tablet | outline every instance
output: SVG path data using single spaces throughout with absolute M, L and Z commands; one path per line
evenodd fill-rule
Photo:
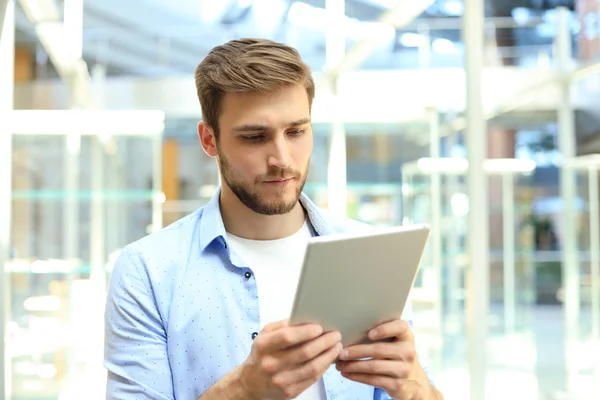
M 416 276 L 429 237 L 430 229 L 424 225 L 401 226 L 401 227 L 374 229 L 362 234 L 347 234 L 313 237 L 308 244 L 290 318 L 290 324 L 318 323 L 327 331 L 339 330 L 342 335 L 342 345 L 347 346 L 369 342 L 367 332 L 381 323 L 401 317 Z

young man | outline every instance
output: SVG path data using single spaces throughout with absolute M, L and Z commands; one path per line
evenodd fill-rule
M 293 48 L 266 40 L 235 40 L 213 49 L 196 70 L 196 84 L 204 118 L 197 130 L 205 153 L 219 162 L 222 186 L 207 206 L 166 228 L 126 247 L 114 267 L 107 298 L 105 366 L 108 370 L 107 399 L 197 400 L 272 400 L 296 398 L 307 400 L 370 400 L 377 399 L 422 400 L 442 399 L 441 394 L 432 386 L 417 356 L 410 325 L 401 319 L 374 328 L 370 338 L 392 340 L 342 349 L 339 332 L 327 332 L 315 325 L 291 326 L 287 323 L 307 241 L 313 235 L 327 235 L 365 228 L 357 222 L 335 218 L 320 210 L 302 193 L 312 152 L 311 107 L 315 91 L 310 71 Z M 343 361 L 331 365 L 338 356 Z

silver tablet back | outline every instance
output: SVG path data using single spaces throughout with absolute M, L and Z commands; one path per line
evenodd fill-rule
M 414 225 L 400 227 L 376 229 L 364 234 L 346 234 L 312 238 L 307 248 L 303 267 L 290 320 L 290 324 L 313 323 L 321 324 L 326 331 L 337 330 L 341 332 L 344 346 L 366 342 L 366 332 L 379 324 L 393 319 L 400 318 L 416 276 L 430 232 L 429 227 L 422 225 Z

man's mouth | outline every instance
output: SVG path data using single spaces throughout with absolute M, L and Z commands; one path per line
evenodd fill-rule
M 265 181 L 267 182 L 280 182 L 287 181 L 293 179 L 292 177 L 287 177 L 289 178 L 283 178 L 271 179 Z
M 270 185 L 274 186 L 281 187 L 285 186 L 295 178 L 289 177 L 291 178 L 281 178 L 265 180 L 264 182 Z

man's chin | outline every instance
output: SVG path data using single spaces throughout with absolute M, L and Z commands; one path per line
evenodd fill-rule
M 284 201 L 281 199 L 273 201 L 263 201 L 260 207 L 262 214 L 269 215 L 282 215 L 291 212 L 298 203 L 298 199 L 294 197 L 290 197 Z

